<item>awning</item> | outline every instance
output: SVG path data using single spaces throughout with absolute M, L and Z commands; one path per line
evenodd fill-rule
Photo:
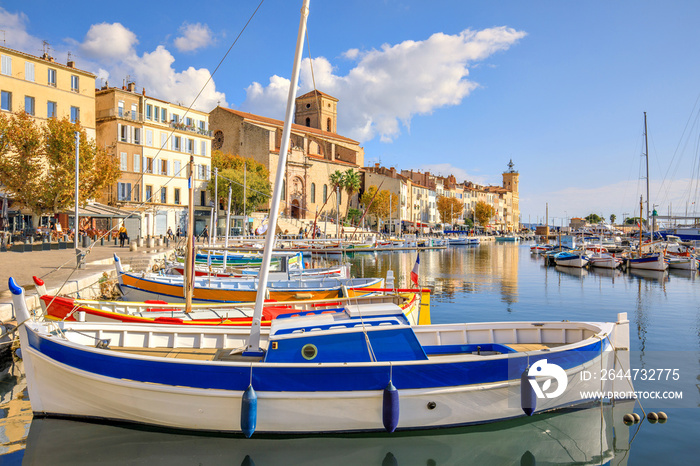
M 133 212 L 125 211 L 109 206 L 98 203 L 90 203 L 85 206 L 79 206 L 78 211 L 78 215 L 81 217 L 104 218 L 126 218 L 133 214 Z M 71 209 L 64 212 L 69 215 L 74 215 L 74 209 Z

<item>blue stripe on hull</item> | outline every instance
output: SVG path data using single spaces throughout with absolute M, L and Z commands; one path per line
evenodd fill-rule
M 443 388 L 464 385 L 492 383 L 518 379 L 528 364 L 533 365 L 538 359 L 547 359 L 549 363 L 554 363 L 566 370 L 594 359 L 601 354 L 601 340 L 580 348 L 559 352 L 554 351 L 537 356 L 477 361 L 465 361 L 441 364 L 433 362 L 406 364 L 399 363 L 358 366 L 323 366 L 312 364 L 267 366 L 263 364 L 252 366 L 253 384 L 258 391 L 288 392 L 303 391 L 347 391 L 380 390 L 385 387 L 390 377 L 397 389 Z M 86 351 L 68 346 L 37 334 L 29 325 L 27 333 L 30 346 L 47 357 L 73 368 L 106 377 L 130 380 L 138 382 L 205 389 L 216 389 L 244 391 L 250 383 L 251 369 L 250 364 L 208 363 L 181 360 L 165 361 L 123 357 L 118 353 L 107 350 Z

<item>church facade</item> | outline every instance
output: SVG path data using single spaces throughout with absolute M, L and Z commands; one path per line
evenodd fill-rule
M 357 192 L 349 200 L 346 192 L 341 191 L 336 198 L 329 176 L 335 171 L 360 170 L 364 163 L 364 150 L 357 141 L 337 134 L 337 109 L 338 99 L 318 91 L 313 91 L 296 98 L 295 120 L 292 126 L 290 146 L 282 192 L 282 208 L 285 215 L 292 218 L 313 219 L 317 212 L 334 217 L 339 200 L 341 218 L 350 206 L 357 207 Z M 217 106 L 209 115 L 209 121 L 213 136 L 212 149 L 245 157 L 251 157 L 269 170 L 270 181 L 274 186 L 281 145 L 283 121 Z

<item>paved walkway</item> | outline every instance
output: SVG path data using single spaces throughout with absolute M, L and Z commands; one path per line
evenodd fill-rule
M 126 267 L 133 263 L 136 268 L 138 263 L 143 268 L 147 267 L 148 263 L 156 258 L 161 258 L 172 250 L 164 247 L 157 249 L 148 250 L 130 251 L 128 247 L 122 247 L 111 245 L 100 246 L 96 245 L 85 258 L 86 266 L 83 270 L 76 267 L 75 249 L 23 252 L 0 252 L 0 321 L 8 320 L 13 317 L 13 310 L 11 304 L 11 295 L 9 291 L 8 280 L 12 276 L 17 283 L 25 288 L 27 296 L 34 295 L 34 284 L 31 276 L 36 276 L 43 279 L 49 291 L 56 291 L 63 286 L 62 293 L 67 293 L 82 289 L 91 284 L 97 282 L 105 271 L 109 276 L 114 276 L 115 271 L 113 258 L 114 254 L 118 255 Z

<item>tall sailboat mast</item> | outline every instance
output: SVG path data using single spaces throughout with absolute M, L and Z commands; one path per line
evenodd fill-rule
M 644 112 L 644 130 L 645 148 L 646 170 L 646 202 L 647 206 L 646 213 L 647 226 L 651 225 L 649 222 L 650 209 L 649 198 L 649 158 L 647 130 L 647 119 L 646 112 Z M 653 236 L 652 239 L 653 242 Z
M 289 147 L 291 130 L 294 108 L 295 97 L 299 76 L 302 53 L 310 0 L 304 0 L 301 11 L 301 16 L 297 39 L 295 56 L 286 109 L 275 182 L 270 211 L 268 227 L 260 272 L 258 276 L 258 287 L 250 335 L 243 355 L 250 355 L 262 354 L 260 347 L 260 337 L 262 314 L 262 310 L 266 293 L 271 259 L 273 249 L 281 199 L 281 190 L 286 168 L 286 163 Z

